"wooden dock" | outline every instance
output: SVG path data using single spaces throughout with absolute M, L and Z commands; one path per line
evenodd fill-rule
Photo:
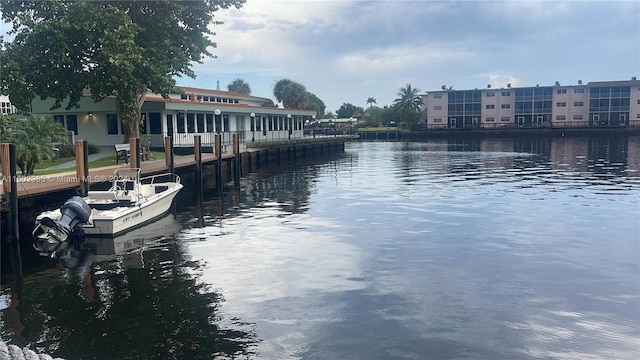
M 344 143 L 353 139 L 353 137 L 319 137 L 289 141 L 283 141 L 275 143 L 256 143 L 243 146 L 243 152 L 239 152 L 235 146 L 236 153 L 221 153 L 220 161 L 224 163 L 233 163 L 239 158 L 243 161 L 255 161 L 259 163 L 262 156 L 268 162 L 269 157 L 280 157 L 282 153 L 304 154 L 320 151 L 330 151 L 338 146 L 344 149 Z M 17 178 L 17 193 L 19 199 L 78 188 L 81 184 L 76 171 L 43 175 L 37 175 Z M 129 167 L 129 163 L 92 169 L 89 169 L 88 180 L 89 186 L 100 183 L 111 182 L 111 176 L 116 168 Z M 144 161 L 140 164 L 142 177 L 171 171 L 167 159 Z M 198 163 L 196 154 L 192 155 L 178 156 L 174 158 L 174 171 L 181 171 L 196 167 Z M 214 153 L 201 153 L 201 165 L 215 165 L 219 161 Z M 0 196 L 4 197 L 6 186 L 1 186 L 0 191 Z M 2 182 L 9 182 L 6 178 Z

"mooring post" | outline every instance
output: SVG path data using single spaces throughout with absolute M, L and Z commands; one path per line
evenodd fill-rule
M 165 136 L 164 142 L 165 158 L 165 163 L 168 168 L 169 172 L 173 174 L 175 169 L 174 168 L 174 156 L 173 141 L 173 137 L 172 135 L 170 136 Z
M 88 148 L 86 140 L 76 140 L 75 146 L 76 162 L 76 172 L 77 178 L 80 184 L 80 192 L 81 196 L 87 196 L 89 189 L 89 179 L 88 156 Z
M 203 175 L 202 158 L 201 135 L 194 135 L 194 156 L 196 163 L 196 180 L 198 192 L 198 197 L 202 199 L 203 187 Z
M 7 232 L 9 243 L 18 244 L 19 246 L 19 218 L 18 205 L 17 182 L 16 153 L 15 144 L 11 143 L 3 143 L 0 147 L 2 163 L 3 185 L 4 194 L 9 194 L 9 216 L 7 224 Z M 6 174 L 9 174 L 8 179 Z
M 240 182 L 241 170 L 241 157 L 239 147 L 239 137 L 237 133 L 233 133 L 233 143 L 234 165 L 234 182 L 236 186 L 239 186 Z
M 215 169 L 215 175 L 216 187 L 220 196 L 222 196 L 222 168 L 221 170 L 222 164 L 222 141 L 221 134 L 217 133 L 214 138 L 215 151 L 214 152 L 217 159 Z
M 129 139 L 130 149 L 130 157 L 131 159 L 130 164 L 130 168 L 140 168 L 141 159 L 140 154 L 141 147 L 140 146 L 140 139 L 138 138 L 131 138 Z

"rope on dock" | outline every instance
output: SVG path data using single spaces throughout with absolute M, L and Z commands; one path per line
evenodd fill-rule
M 49 355 L 43 354 L 39 354 L 27 348 L 21 349 L 18 346 L 10 344 L 8 345 L 3 341 L 0 340 L 0 360 L 64 360 L 60 358 L 53 358 Z

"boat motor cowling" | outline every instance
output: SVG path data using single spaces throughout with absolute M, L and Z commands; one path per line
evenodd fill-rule
M 61 215 L 60 219 L 56 220 L 46 217 L 42 219 L 34 231 L 34 238 L 35 238 L 34 247 L 43 255 L 47 255 L 54 257 L 68 246 L 68 240 L 71 235 L 82 231 L 81 225 L 88 222 L 91 213 L 91 209 L 85 201 L 80 196 L 74 196 L 66 201 L 60 208 Z M 43 228 L 41 235 L 35 236 L 35 234 L 39 228 Z

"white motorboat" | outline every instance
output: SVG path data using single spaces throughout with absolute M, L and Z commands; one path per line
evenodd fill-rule
M 58 209 L 41 213 L 35 220 L 36 225 L 32 234 L 34 238 L 34 248 L 39 251 L 41 255 L 55 257 L 68 247 L 73 240 L 85 236 L 105 236 L 110 237 L 125 233 L 131 230 L 151 222 L 165 214 L 169 209 L 176 195 L 183 187 L 179 176 L 172 174 L 163 174 L 140 178 L 140 168 L 119 168 L 114 171 L 111 188 L 105 191 L 89 191 L 87 197 L 74 196 L 68 200 Z

